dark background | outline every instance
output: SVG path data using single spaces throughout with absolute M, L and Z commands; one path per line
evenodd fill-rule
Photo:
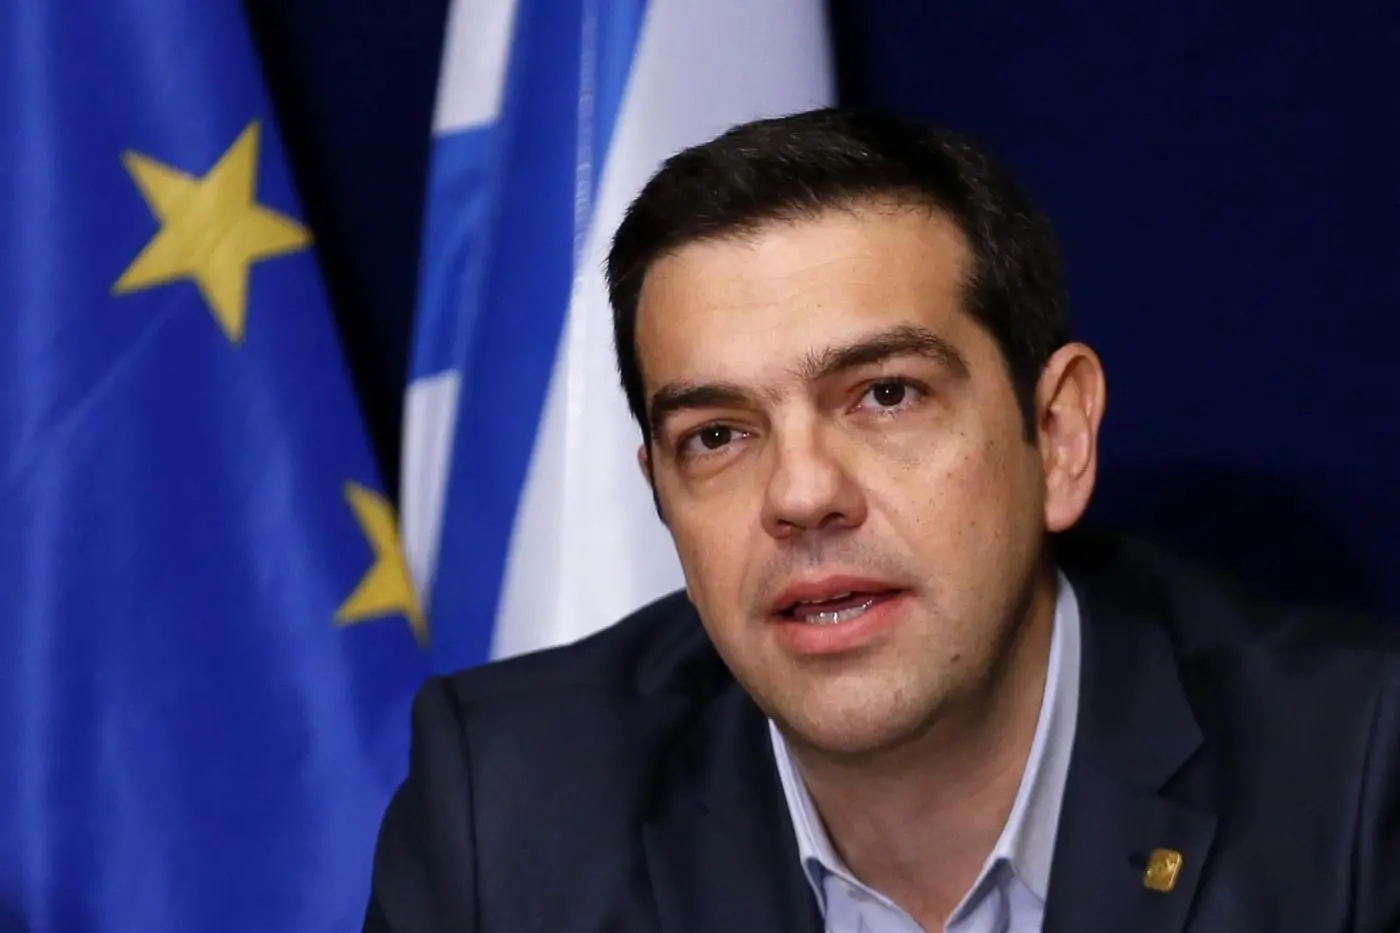
M 1282 595 L 1400 613 L 1400 314 L 1397 309 L 1400 232 L 1400 4 L 1351 0 L 1059 4 L 1026 0 L 831 0 L 841 98 L 939 122 L 981 136 L 1016 171 L 1060 228 L 1079 336 L 1101 351 L 1110 374 L 1110 401 L 1095 521 L 1152 534 Z M 386 483 L 396 484 L 401 401 L 412 323 L 419 228 L 446 0 L 245 0 Z

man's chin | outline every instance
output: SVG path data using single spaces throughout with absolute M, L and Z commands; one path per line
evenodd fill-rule
M 791 743 L 832 759 L 862 759 L 881 756 L 892 752 L 914 740 L 922 733 L 927 717 L 917 716 L 914 711 L 867 702 L 852 705 L 812 703 L 806 704 L 792 716 L 779 719 L 780 728 Z

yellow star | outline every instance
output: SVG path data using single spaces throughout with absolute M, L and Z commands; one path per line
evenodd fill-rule
M 390 615 L 404 615 L 420 645 L 427 642 L 427 626 L 400 545 L 396 521 L 392 507 L 383 496 L 357 483 L 347 482 L 344 487 L 344 493 L 374 553 L 375 561 L 352 593 L 338 609 L 335 618 L 339 625 L 350 625 Z
M 311 243 L 308 231 L 291 218 L 255 203 L 260 124 L 253 120 L 207 174 L 200 179 L 130 150 L 121 159 L 161 227 L 116 283 L 112 292 L 122 295 L 183 279 L 193 279 L 230 342 L 240 344 L 245 328 L 249 265 L 259 260 L 300 250 Z

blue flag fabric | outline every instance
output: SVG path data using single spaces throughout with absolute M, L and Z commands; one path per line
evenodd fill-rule
M 240 9 L 234 0 L 12 0 L 0 7 L 0 489 L 0 587 L 8 609 L 0 647 L 0 928 L 35 933 L 343 932 L 360 927 L 376 826 L 406 763 L 409 703 L 423 675 L 426 631 L 357 413 Z

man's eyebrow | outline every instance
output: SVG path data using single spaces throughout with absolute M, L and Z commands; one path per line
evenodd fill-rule
M 965 379 L 969 372 L 967 361 L 962 353 L 946 339 L 922 327 L 914 325 L 901 325 L 869 336 L 852 343 L 815 351 L 807 355 L 796 371 L 801 378 L 809 382 L 818 381 L 853 369 L 878 363 L 901 356 L 919 356 L 940 364 L 958 379 Z
M 911 325 L 901 325 L 840 346 L 831 347 L 808 354 L 795 371 L 806 382 L 818 381 L 849 370 L 878 363 L 893 358 L 912 355 L 932 360 L 945 367 L 959 380 L 968 376 L 968 365 L 962 353 L 947 340 L 922 327 Z M 737 384 L 726 382 L 701 383 L 673 382 L 660 387 L 649 400 L 647 416 L 653 436 L 660 436 L 668 418 L 681 411 L 708 408 L 754 408 L 758 403 L 754 393 Z
M 648 407 L 648 419 L 653 435 L 659 435 L 667 419 L 679 411 L 706 408 L 733 408 L 752 407 L 755 401 L 753 395 L 736 384 L 723 382 L 702 384 L 678 382 L 665 385 L 653 394 Z

